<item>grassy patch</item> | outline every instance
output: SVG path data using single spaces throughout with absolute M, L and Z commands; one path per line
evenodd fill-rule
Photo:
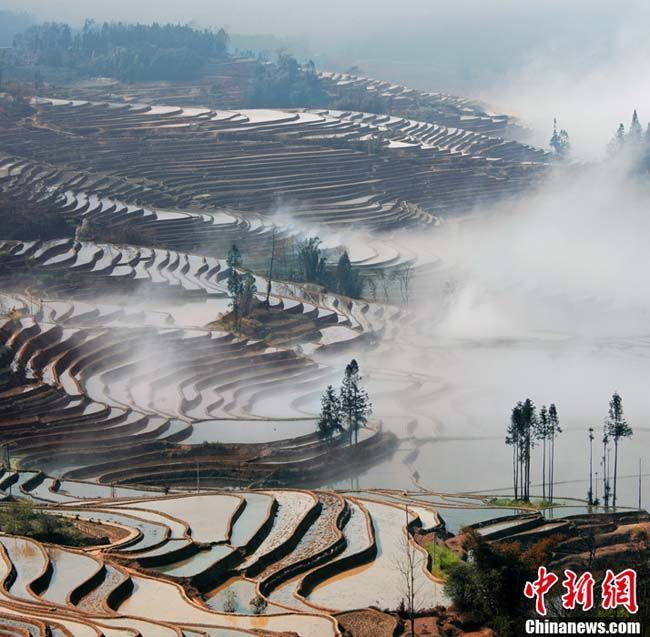
M 320 326 L 312 319 L 307 317 L 303 314 L 291 314 L 283 310 L 266 308 L 263 303 L 259 303 L 248 316 L 242 317 L 238 330 L 235 325 L 233 312 L 228 312 L 207 326 L 211 329 L 225 330 L 249 338 L 271 342 L 282 343 L 299 340 L 308 340 L 315 337 L 320 332 Z
M 489 500 L 489 504 L 496 506 L 531 509 L 534 510 L 539 510 L 559 506 L 559 504 L 545 500 L 536 500 L 528 501 L 505 498 L 493 498 Z
M 431 543 L 426 547 L 428 552 L 431 557 L 431 571 L 433 575 L 442 579 L 446 579 L 448 573 L 450 568 L 461 561 L 456 553 L 443 544 Z
M 34 507 L 33 503 L 27 500 L 19 500 L 0 507 L 0 530 L 4 533 L 31 538 L 39 541 L 74 546 L 88 546 L 103 543 L 100 539 L 84 535 L 70 520 L 59 516 L 50 515 Z

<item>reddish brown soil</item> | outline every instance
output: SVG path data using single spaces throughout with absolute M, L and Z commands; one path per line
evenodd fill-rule
M 336 616 L 345 634 L 354 637 L 392 637 L 398 624 L 398 620 L 394 616 L 372 609 L 365 609 L 367 610 L 352 611 L 340 614 Z
M 110 543 L 114 543 L 123 539 L 129 535 L 129 530 L 107 524 L 99 524 L 83 520 L 74 520 L 73 523 L 84 535 L 99 539 L 108 538 Z
M 437 611 L 433 611 L 433 615 L 415 618 L 415 635 L 413 636 L 410 629 L 410 621 L 403 622 L 404 628 L 403 637 L 495 637 L 494 632 L 488 628 L 484 628 L 477 630 L 471 629 L 468 631 L 464 629 L 462 620 L 453 612 L 442 612 L 438 615 Z

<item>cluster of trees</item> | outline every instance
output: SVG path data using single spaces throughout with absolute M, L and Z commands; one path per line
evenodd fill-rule
M 147 45 L 135 48 L 116 48 L 105 55 L 101 56 L 82 66 L 82 69 L 87 75 L 113 77 L 125 82 L 131 83 L 140 81 L 161 80 L 179 81 L 193 78 L 198 76 L 204 64 L 204 60 L 200 55 L 189 49 L 163 49 Z
M 227 257 L 228 273 L 227 284 L 228 290 L 231 300 L 230 306 L 232 310 L 235 330 L 239 331 L 241 327 L 241 322 L 242 318 L 250 316 L 255 308 L 257 289 L 254 276 L 248 272 L 241 272 L 243 265 L 243 259 L 240 251 L 234 243 L 230 249 Z
M 353 268 L 347 251 L 343 252 L 339 259 L 335 271 L 328 268 L 326 258 L 321 246 L 322 242 L 318 237 L 312 237 L 305 240 L 298 254 L 298 264 L 299 272 L 297 278 L 304 281 L 316 283 L 343 295 L 359 299 L 363 293 L 364 282 L 358 271 Z
M 603 499 L 606 507 L 612 497 L 612 505 L 616 507 L 617 495 L 618 453 L 619 443 L 622 439 L 631 437 L 634 433 L 624 416 L 622 397 L 615 391 L 609 403 L 608 414 L 603 427 L 603 436 L 602 441 L 603 449 L 600 463 L 603 473 Z M 591 455 L 591 445 L 593 441 L 593 428 L 589 428 L 590 452 L 590 484 L 588 498 L 590 504 L 599 504 L 598 498 L 594 497 Z M 614 447 L 614 463 L 612 469 L 610 459 L 611 443 Z M 612 477 L 613 479 L 613 491 L 612 488 Z
M 536 580 L 539 566 L 549 567 L 549 561 L 558 557 L 559 551 L 557 546 L 560 536 L 553 536 L 541 540 L 527 548 L 516 542 L 488 542 L 473 532 L 467 535 L 464 547 L 471 559 L 450 566 L 444 590 L 453 603 L 454 608 L 462 613 L 466 619 L 490 627 L 498 637 L 518 637 L 526 633 L 525 626 L 526 619 L 538 618 L 531 603 L 522 593 L 526 582 Z M 591 610 L 585 611 L 578 603 L 574 609 L 564 607 L 562 599 L 565 588 L 559 585 L 546 595 L 546 606 L 550 617 L 577 620 L 633 619 L 646 626 L 650 612 L 648 604 L 641 604 L 638 613 L 632 617 L 619 609 L 603 610 L 596 599 Z M 624 568 L 633 563 L 637 576 L 637 596 L 638 600 L 647 599 L 650 583 L 650 561 L 646 533 L 640 528 L 630 537 L 634 553 L 626 557 L 622 564 L 610 561 L 607 565 L 614 570 L 616 566 Z M 589 547 L 588 556 L 584 561 L 584 570 L 592 571 L 599 587 L 604 574 L 601 569 L 594 569 L 595 539 L 592 531 L 591 539 L 584 540 Z
M 536 444 L 541 443 L 543 452 L 542 457 L 542 470 L 543 500 L 553 502 L 554 481 L 555 439 L 562 432 L 557 411 L 555 404 L 551 404 L 549 408 L 543 405 L 538 414 L 535 404 L 528 398 L 524 401 L 518 402 L 512 410 L 510 421 L 508 425 L 505 442 L 512 447 L 513 492 L 515 500 L 530 501 L 531 467 L 532 450 Z
M 636 108 L 633 113 L 631 122 L 627 132 L 623 123 L 620 123 L 613 138 L 609 143 L 607 148 L 609 156 L 615 156 L 625 149 L 629 149 L 642 154 L 646 168 L 650 168 L 650 121 L 648 124 L 645 133 L 644 132 Z
M 31 27 L 15 37 L 14 46 L 18 54 L 37 65 L 72 68 L 86 75 L 114 77 L 124 81 L 169 80 L 180 80 L 198 76 L 207 60 L 223 58 L 227 55 L 228 35 L 223 29 L 216 32 L 179 25 L 105 23 L 98 25 L 88 19 L 81 30 L 74 31 L 68 24 L 47 23 Z
M 353 359 L 346 367 L 343 380 L 338 395 L 332 385 L 328 386 L 321 400 L 321 411 L 318 423 L 318 430 L 323 438 L 330 439 L 334 436 L 347 431 L 350 444 L 358 442 L 358 429 L 365 426 L 372 411 L 372 406 L 367 393 L 360 384 L 362 379 L 357 361 Z
M 302 65 L 292 56 L 285 53 L 280 53 L 275 62 L 260 62 L 252 79 L 247 94 L 247 104 L 251 107 L 325 107 L 328 103 L 328 96 L 316 71 L 314 63 L 310 61 Z
M 462 561 L 450 566 L 445 584 L 445 591 L 458 611 L 470 616 L 479 623 L 488 623 L 500 637 L 512 637 L 523 634 L 524 621 L 530 614 L 530 605 L 522 593 L 526 582 L 535 579 L 537 567 L 547 564 L 556 540 L 552 538 L 541 540 L 524 551 L 518 543 L 488 543 L 475 533 L 469 533 L 464 547 L 472 559 L 467 562 Z
M 285 277 L 289 279 L 319 284 L 340 294 L 354 298 L 359 298 L 363 295 L 364 281 L 359 274 L 352 266 L 348 253 L 343 251 L 335 268 L 328 265 L 318 237 L 309 238 L 304 241 L 297 254 L 293 253 L 291 266 L 283 269 L 281 263 L 275 263 L 279 257 L 277 244 L 274 233 L 267 277 L 266 304 L 268 308 L 273 276 Z M 231 302 L 235 330 L 239 331 L 242 319 L 251 316 L 256 306 L 256 298 L 258 291 L 255 278 L 250 272 L 243 272 L 243 257 L 237 245 L 232 244 L 227 257 L 228 273 L 227 283 Z
M 86 536 L 69 520 L 60 516 L 50 515 L 38 510 L 30 500 L 17 500 L 0 509 L 0 531 L 7 534 L 28 537 L 43 542 L 56 543 L 71 546 L 88 546 L 106 543 L 108 538 L 98 538 Z
M 532 400 L 528 399 L 518 402 L 512 410 L 505 440 L 506 444 L 512 447 L 512 470 L 514 499 L 530 502 L 531 466 L 532 452 L 535 446 L 540 445 L 542 450 L 542 499 L 552 503 L 554 498 L 555 439 L 562 432 L 556 406 L 552 403 L 547 410 L 545 405 L 538 411 Z M 624 415 L 622 398 L 616 391 L 609 402 L 608 415 L 603 426 L 602 451 L 600 462 L 602 469 L 603 499 L 605 506 L 609 506 L 610 500 L 615 508 L 617 499 L 618 454 L 620 441 L 633 435 L 632 427 L 628 423 Z M 589 428 L 589 479 L 588 502 L 595 505 L 600 503 L 594 492 L 593 452 L 594 428 Z M 613 446 L 613 459 L 610 457 Z
M 552 150 L 557 157 L 562 160 L 568 159 L 570 154 L 571 146 L 568 132 L 564 128 L 558 131 L 557 120 L 555 117 L 553 125 L 553 132 L 549 144 Z

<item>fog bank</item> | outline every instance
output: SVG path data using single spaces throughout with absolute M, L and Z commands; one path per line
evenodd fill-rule
M 564 430 L 557 452 L 557 472 L 561 495 L 585 498 L 588 473 L 588 427 L 601 431 L 612 392 L 621 392 L 626 414 L 635 431 L 634 439 L 621 443 L 620 474 L 626 476 L 621 504 L 635 505 L 638 458 L 647 461 L 650 412 L 646 387 L 650 369 L 650 289 L 647 284 L 650 259 L 645 243 L 650 229 L 648 184 L 630 175 L 628 159 L 552 175 L 537 191 L 511 205 L 478 210 L 475 214 L 433 230 L 430 236 L 399 237 L 414 250 L 441 258 L 439 268 L 414 280 L 410 306 L 413 320 L 401 322 L 393 336 L 361 357 L 378 415 L 398 435 L 416 440 L 403 442 L 403 452 L 361 478 L 361 484 L 413 486 L 412 475 L 417 470 L 423 485 L 435 490 L 508 490 L 510 453 L 503 440 L 512 405 L 529 396 L 539 405 L 556 402 Z

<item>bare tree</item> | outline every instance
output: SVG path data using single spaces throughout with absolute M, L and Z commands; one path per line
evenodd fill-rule
M 548 480 L 549 488 L 549 501 L 553 503 L 554 495 L 555 475 L 554 471 L 555 467 L 555 440 L 560 433 L 562 433 L 562 428 L 560 427 L 557 409 L 555 404 L 551 403 L 548 412 L 548 422 L 550 441 L 550 451 L 549 476 Z
M 415 636 L 415 615 L 423 606 L 423 579 L 417 575 L 423 567 L 423 559 L 410 536 L 408 531 L 409 517 L 408 505 L 405 505 L 405 527 L 402 542 L 393 559 L 396 570 L 399 574 L 399 590 L 402 595 L 402 606 L 408 616 L 410 625 L 410 635 Z

